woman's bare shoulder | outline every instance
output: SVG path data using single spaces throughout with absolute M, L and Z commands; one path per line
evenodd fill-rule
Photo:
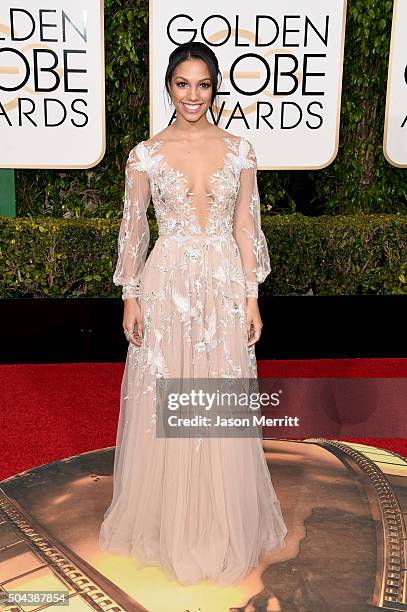
M 235 142 L 239 142 L 241 138 L 240 136 L 237 136 L 217 126 L 213 126 L 213 128 L 209 134 L 208 132 L 208 140 L 215 139 L 213 140 L 218 140 L 226 138 Z
M 173 141 L 177 141 L 178 137 L 171 127 L 172 126 L 168 126 L 153 136 L 149 139 L 144 141 L 147 146 L 151 146 L 157 142 Z M 209 140 L 218 140 L 226 137 L 236 142 L 240 141 L 241 137 L 233 134 L 217 126 L 213 125 L 211 129 L 207 131 L 206 138 Z
M 241 137 L 234 134 L 232 134 L 232 133 L 217 127 L 219 138 L 224 138 L 226 137 L 230 139 L 235 141 L 239 141 Z
M 164 141 L 167 139 L 171 139 L 171 135 L 172 131 L 169 130 L 169 127 L 167 127 L 162 130 L 147 140 L 143 141 L 146 145 L 151 146 L 155 143 L 159 141 Z

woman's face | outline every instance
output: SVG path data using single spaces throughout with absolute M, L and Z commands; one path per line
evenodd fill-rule
M 171 95 L 176 111 L 177 117 L 182 116 L 186 121 L 195 122 L 204 116 L 211 104 L 212 88 L 209 71 L 206 62 L 200 59 L 190 59 L 178 64 L 174 71 L 170 87 Z

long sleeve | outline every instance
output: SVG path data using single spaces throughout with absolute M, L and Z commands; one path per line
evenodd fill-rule
M 233 227 L 233 235 L 238 245 L 243 265 L 247 297 L 258 297 L 258 284 L 264 281 L 270 272 L 270 261 L 267 243 L 261 227 L 260 201 L 257 180 L 257 159 L 253 148 L 250 142 L 245 140 L 246 151 L 241 161 L 242 165 L 240 176 L 240 185 L 235 207 Z
M 122 299 L 140 296 L 140 279 L 144 266 L 150 240 L 150 232 L 147 217 L 147 210 L 151 196 L 150 183 L 144 162 L 136 155 L 136 147 L 130 151 L 127 161 L 125 172 L 125 189 L 123 215 L 118 238 L 118 257 L 115 271 L 113 277 L 113 284 L 122 286 Z

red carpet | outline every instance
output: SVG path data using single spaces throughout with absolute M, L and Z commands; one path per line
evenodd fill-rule
M 87 451 L 114 445 L 119 407 L 120 385 L 124 363 L 80 364 L 0 365 L 1 400 L 0 409 L 0 423 L 2 438 L 2 459 L 0 467 L 0 480 L 19 472 L 54 460 L 75 455 Z M 340 360 L 258 361 L 259 377 L 273 376 L 288 377 L 407 377 L 407 359 L 346 359 Z M 407 439 L 352 439 L 365 443 L 381 446 L 407 457 Z

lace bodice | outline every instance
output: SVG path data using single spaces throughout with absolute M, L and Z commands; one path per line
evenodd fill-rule
M 160 237 L 165 236 L 181 241 L 196 236 L 207 236 L 213 239 L 230 235 L 236 242 L 240 252 L 248 297 L 257 297 L 258 284 L 264 281 L 270 271 L 270 262 L 266 240 L 261 228 L 259 195 L 257 181 L 257 162 L 253 146 L 246 138 L 225 137 L 208 142 L 208 149 L 199 157 L 182 152 L 169 141 L 156 141 L 151 144 L 141 141 L 129 153 L 125 173 L 125 191 L 123 217 L 118 238 L 118 259 L 113 278 L 114 283 L 123 287 L 122 298 L 139 297 L 141 275 L 144 267 L 150 239 L 147 210 L 151 198 L 153 202 Z

